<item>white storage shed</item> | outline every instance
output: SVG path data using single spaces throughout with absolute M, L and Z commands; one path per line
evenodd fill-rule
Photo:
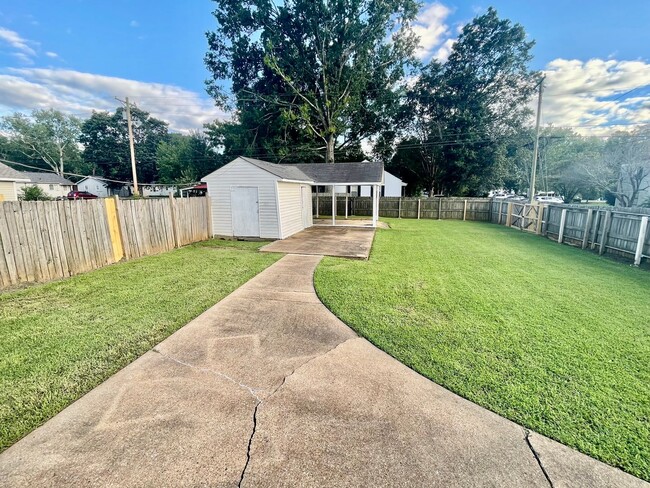
M 203 178 L 211 201 L 213 235 L 228 237 L 256 237 L 270 239 L 283 239 L 313 225 L 312 202 L 312 186 L 323 185 L 379 185 L 383 184 L 383 165 L 378 163 L 300 164 L 275 164 L 246 157 L 239 157 Z

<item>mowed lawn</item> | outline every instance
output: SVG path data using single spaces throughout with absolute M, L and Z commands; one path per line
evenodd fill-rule
M 58 282 L 0 294 L 0 450 L 4 449 L 25 435 L 182 326 L 278 259 L 280 255 L 258 253 L 257 248 L 264 244 L 220 241 L 209 241 L 166 253 L 118 264 Z
M 333 312 L 363 336 L 416 371 L 464 397 L 525 426 L 650 481 L 650 272 L 515 230 L 491 224 L 450 221 L 391 220 L 392 230 L 378 230 L 369 262 L 326 258 L 317 269 L 315 280 L 318 295 Z

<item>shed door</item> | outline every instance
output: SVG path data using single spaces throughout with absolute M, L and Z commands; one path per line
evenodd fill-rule
M 313 210 L 311 187 L 307 186 L 301 186 L 301 204 L 302 226 L 303 228 L 307 228 L 313 226 L 312 215 Z
M 232 217 L 233 235 L 237 237 L 260 237 L 259 206 L 258 191 L 258 187 L 231 187 L 231 207 Z

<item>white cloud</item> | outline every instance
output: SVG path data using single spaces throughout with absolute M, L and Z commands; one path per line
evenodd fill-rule
M 135 28 L 139 27 L 139 22 L 135 20 L 131 20 L 130 24 L 130 27 Z
M 451 14 L 452 10 L 448 7 L 440 3 L 436 2 L 427 6 L 420 11 L 417 18 L 412 28 L 413 32 L 420 38 L 420 45 L 416 53 L 417 56 L 422 59 L 428 59 L 433 55 L 435 48 L 441 45 L 449 35 L 449 27 L 446 23 L 447 17 Z
M 544 99 L 542 113 L 544 123 L 559 126 L 571 126 L 583 133 L 602 134 L 623 127 L 628 124 L 650 123 L 650 95 L 644 97 L 642 88 L 650 84 L 650 64 L 643 61 L 628 61 L 593 59 L 588 61 L 557 59 L 547 64 Z
M 64 112 L 86 117 L 94 110 L 114 111 L 118 103 L 114 98 L 127 96 L 141 108 L 156 117 L 169 122 L 171 130 L 184 131 L 201 128 L 203 124 L 217 119 L 224 120 L 230 116 L 214 106 L 212 100 L 201 96 L 197 93 L 172 85 L 145 82 L 62 69 L 27 68 L 10 68 L 6 74 L 0 74 L 0 114 L 15 111 L 30 111 L 34 109 L 54 108 Z
M 436 51 L 432 56 L 442 63 L 446 62 L 457 39 L 447 39 Z
M 47 57 L 54 58 L 58 58 L 58 54 L 54 52 L 50 51 L 48 51 L 44 53 Z
M 0 28 L 0 40 L 8 44 L 19 52 L 26 56 L 36 56 L 36 51 L 28 44 L 33 44 L 32 42 L 25 39 L 20 36 L 17 32 L 1 27 Z

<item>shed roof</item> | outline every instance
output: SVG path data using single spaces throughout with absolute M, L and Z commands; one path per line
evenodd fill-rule
M 240 157 L 240 159 L 244 160 L 280 178 L 284 179 L 300 181 L 310 181 L 313 179 L 310 178 L 295 165 L 280 164 L 276 164 L 264 161 L 246 157 Z
M 335 164 L 325 163 L 301 164 L 292 165 L 306 174 L 309 178 L 317 184 L 380 184 L 383 180 L 383 163 L 363 162 L 353 162 L 351 163 L 339 163 Z
M 28 178 L 31 183 L 40 184 L 56 184 L 68 186 L 72 186 L 75 184 L 67 179 L 54 173 L 48 172 L 21 172 L 24 178 Z
M 294 164 L 277 164 L 246 157 L 239 158 L 282 179 L 307 182 L 315 184 L 380 184 L 383 180 L 383 163 L 361 162 L 332 164 L 328 163 Z
M 0 162 L 0 180 L 19 181 L 29 181 L 27 177 L 22 173 Z

